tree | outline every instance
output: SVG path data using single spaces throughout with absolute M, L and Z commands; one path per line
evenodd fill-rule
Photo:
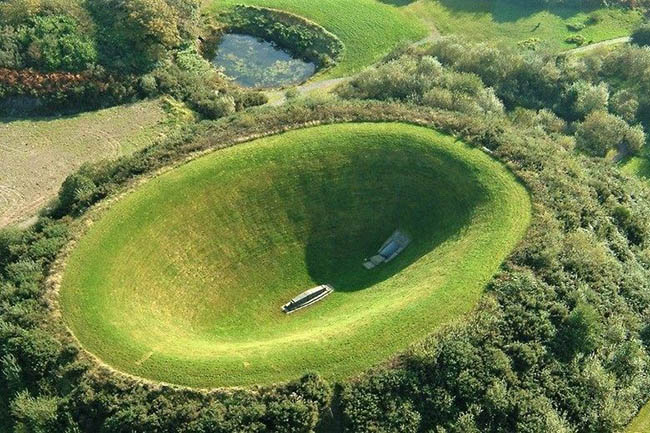
M 569 92 L 570 96 L 573 101 L 572 105 L 573 111 L 573 115 L 578 118 L 583 118 L 593 111 L 606 111 L 609 99 L 609 92 L 606 84 L 602 83 L 594 85 L 584 81 L 576 81 L 571 87 Z
M 629 123 L 635 123 L 640 104 L 634 92 L 628 89 L 624 89 L 615 93 L 610 100 L 610 107 L 612 112 L 622 118 Z
M 97 188 L 92 178 L 92 173 L 90 168 L 86 166 L 82 166 L 79 172 L 72 174 L 66 178 L 62 185 L 58 195 L 58 200 L 56 212 L 63 215 L 72 213 L 84 208 L 90 203 L 97 191 Z
M 11 404 L 11 415 L 18 421 L 17 424 L 16 432 L 35 433 L 46 433 L 56 431 L 58 400 L 53 397 L 31 397 L 27 391 L 23 391 L 18 394 Z
M 196 0 L 88 0 L 88 7 L 100 28 L 98 36 L 102 65 L 126 72 L 145 72 L 151 69 L 154 63 L 164 57 L 167 51 L 179 47 L 184 39 L 188 39 L 193 35 L 198 9 Z
M 575 134 L 577 146 L 582 150 L 594 156 L 604 157 L 610 149 L 614 149 L 621 145 L 628 125 L 619 117 L 608 113 L 604 111 L 596 111 L 589 114 L 584 121 L 578 127 Z
M 596 310 L 591 306 L 581 302 L 570 314 L 565 321 L 558 335 L 557 346 L 558 351 L 564 359 L 571 359 L 578 354 L 589 354 L 597 347 L 602 332 L 601 319 Z
M 45 71 L 64 71 L 77 72 L 86 69 L 96 61 L 97 55 L 94 42 L 79 31 L 79 25 L 73 18 L 61 15 L 35 17 L 31 20 L 30 26 L 22 30 L 20 39 L 24 47 L 26 65 Z

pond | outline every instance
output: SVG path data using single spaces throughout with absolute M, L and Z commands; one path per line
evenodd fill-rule
M 255 88 L 264 88 L 279 87 L 302 83 L 316 72 L 316 65 L 293 57 L 270 42 L 264 41 L 250 35 L 234 34 L 226 34 L 222 38 L 212 62 L 215 66 L 223 68 L 226 75 L 232 78 L 235 82 L 244 87 Z

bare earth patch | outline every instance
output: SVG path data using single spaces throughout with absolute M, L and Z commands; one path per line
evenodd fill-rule
M 0 227 L 23 221 L 34 215 L 43 206 L 55 197 L 63 180 L 84 163 L 119 157 L 151 144 L 159 137 L 169 131 L 170 123 L 160 100 L 137 103 L 68 117 L 21 120 L 0 119 Z

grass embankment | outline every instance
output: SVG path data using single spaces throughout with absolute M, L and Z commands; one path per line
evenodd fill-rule
M 427 27 L 406 9 L 393 6 L 374 0 L 321 0 L 317 1 L 309 0 L 219 0 L 205 3 L 208 12 L 215 13 L 237 4 L 243 4 L 281 9 L 304 17 L 317 23 L 336 35 L 345 45 L 343 58 L 339 64 L 318 77 L 323 78 L 333 78 L 350 75 L 378 61 L 402 41 L 414 41 L 427 36 Z
M 605 8 L 589 10 L 555 5 L 549 5 L 544 8 L 532 7 L 525 2 L 515 2 L 511 0 L 494 0 L 486 1 L 464 0 L 421 0 L 413 3 L 406 8 L 421 18 L 434 24 L 442 34 L 460 34 L 472 40 L 497 42 L 512 46 L 531 38 L 539 38 L 539 48 L 558 52 L 577 47 L 566 42 L 567 36 L 582 35 L 587 42 L 591 41 L 595 42 L 629 35 L 643 19 L 639 12 L 612 8 Z M 580 23 L 585 25 L 584 30 L 572 31 L 567 27 L 567 23 Z
M 295 131 L 215 152 L 153 179 L 114 204 L 91 228 L 71 253 L 61 287 L 61 304 L 65 319 L 83 345 L 111 366 L 146 378 L 199 387 L 263 384 L 290 379 L 314 370 L 333 380 L 357 374 L 472 309 L 483 288 L 526 230 L 531 215 L 528 193 L 500 163 L 448 136 L 426 129 L 400 124 L 342 124 Z M 414 242 L 394 261 L 369 273 L 361 265 L 397 227 L 411 234 Z M 318 304 L 288 316 L 281 312 L 281 306 L 300 292 L 322 283 L 331 283 L 337 291 Z
M 646 404 L 628 426 L 625 431 L 625 433 L 645 433 L 650 432 L 650 404 Z
M 650 180 L 650 161 L 647 155 L 631 157 L 627 159 L 621 163 L 621 170 L 625 173 L 629 175 L 637 176 L 643 179 Z
M 108 158 L 116 158 L 153 143 L 156 138 L 170 130 L 179 120 L 166 109 L 160 100 L 127 105 L 73 116 L 24 120 L 0 119 L 0 227 L 29 217 L 55 196 L 63 180 L 85 162 L 93 162 Z

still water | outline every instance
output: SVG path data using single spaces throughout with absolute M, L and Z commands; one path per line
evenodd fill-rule
M 301 83 L 315 73 L 317 65 L 293 57 L 288 53 L 280 49 L 272 43 L 264 41 L 252 36 L 239 34 L 225 34 L 222 39 L 217 49 L 213 64 L 224 69 L 225 74 L 230 77 L 237 83 L 243 87 L 260 88 L 279 87 Z

